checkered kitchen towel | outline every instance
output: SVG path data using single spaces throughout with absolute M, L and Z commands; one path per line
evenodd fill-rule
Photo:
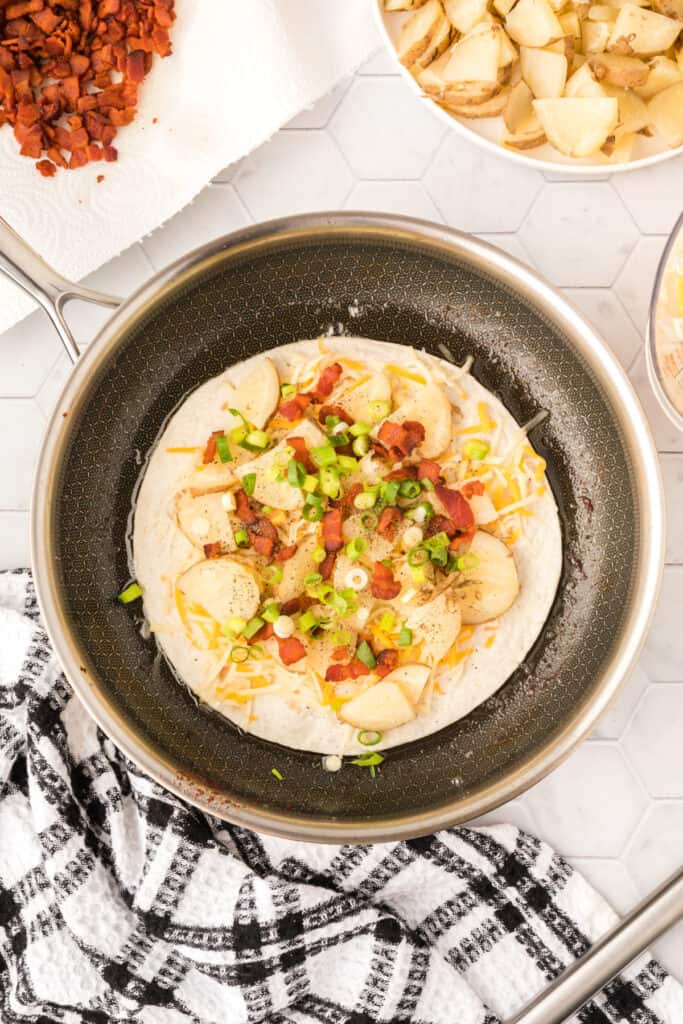
M 595 940 L 616 919 L 606 904 L 570 866 L 543 843 L 513 827 L 463 828 L 420 840 L 362 848 L 305 845 L 253 835 L 203 815 L 157 787 L 118 752 L 81 709 L 54 660 L 39 620 L 31 576 L 23 572 L 0 575 L 0 1022 L 174 1023 L 369 1024 L 383 1021 L 428 1024 L 495 1024 L 517 1010 Z M 645 957 L 576 1017 L 583 1024 L 682 1024 L 683 991 L 655 962 Z

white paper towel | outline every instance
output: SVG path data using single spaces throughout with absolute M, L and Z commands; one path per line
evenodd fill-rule
M 117 164 L 94 163 L 76 171 L 59 171 L 54 179 L 42 179 L 31 160 L 20 156 L 10 127 L 0 128 L 0 215 L 65 277 L 78 281 L 185 207 L 220 170 L 250 152 L 305 107 L 313 103 L 358 66 L 379 44 L 368 0 L 176 0 L 177 20 L 172 31 L 173 56 L 156 60 L 141 89 L 141 101 L 135 123 L 120 130 L 115 143 L 120 152 Z M 7 280 L 0 277 L 0 332 L 35 309 L 32 300 Z M 95 182 L 98 174 L 106 175 L 102 183 Z

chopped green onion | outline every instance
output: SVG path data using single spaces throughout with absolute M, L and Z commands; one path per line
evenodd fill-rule
M 262 513 L 267 516 L 271 515 L 273 513 L 274 509 L 270 506 L 264 505 L 262 508 Z
M 296 386 L 290 383 L 286 383 L 281 385 L 280 389 L 280 393 L 283 398 L 289 398 L 296 394 L 297 391 Z
M 313 461 L 319 468 L 334 464 L 337 460 L 337 456 L 334 448 L 330 443 L 313 448 L 310 453 Z
M 310 594 L 323 603 L 328 603 L 328 596 L 334 593 L 334 589 L 331 584 L 324 582 L 311 587 Z
M 221 463 L 227 463 L 234 460 L 230 451 L 225 434 L 220 434 L 215 437 L 216 445 L 216 449 Z
M 358 646 L 356 650 L 355 657 L 372 670 L 376 667 L 376 660 L 373 652 L 367 641 L 362 641 Z
M 248 648 L 245 646 L 232 647 L 230 654 L 230 660 L 234 663 L 242 663 L 248 660 L 249 654 Z
M 253 644 L 255 645 L 250 645 L 248 649 L 249 653 L 249 657 L 254 660 L 261 658 L 264 654 L 264 649 L 262 645 L 258 644 Z
M 315 563 L 319 564 L 323 562 L 327 556 L 326 550 L 322 547 L 316 547 L 312 553 L 312 558 Z
M 281 582 L 283 575 L 283 569 L 278 565 L 270 565 L 265 567 L 262 574 L 265 582 L 272 585 Z
M 393 504 L 398 496 L 399 490 L 399 482 L 394 480 L 388 481 L 382 484 L 380 488 L 380 493 L 382 497 L 387 504 Z
M 342 593 L 332 589 L 322 600 L 327 605 L 333 609 L 338 615 L 343 616 L 351 612 L 350 603 Z
M 432 493 L 435 489 L 435 486 L 432 481 L 427 478 L 422 478 L 422 484 L 424 489 Z
M 341 433 L 328 435 L 328 442 L 335 448 L 342 447 L 349 444 L 349 435 L 345 432 Z
M 118 599 L 122 604 L 126 605 L 140 598 L 143 593 L 142 589 L 137 582 L 133 582 L 118 594 Z
M 391 411 L 391 406 L 390 402 L 381 400 L 371 400 L 368 406 L 371 418 L 374 422 L 378 422 L 388 416 Z
M 248 429 L 243 426 L 239 426 L 230 430 L 229 437 L 233 443 L 241 446 L 248 433 Z
M 451 574 L 457 571 L 457 557 L 453 555 L 449 555 L 448 559 L 445 566 L 443 567 L 446 574 Z
M 416 480 L 404 480 L 399 483 L 398 493 L 399 493 L 401 497 L 410 498 L 415 498 L 422 492 L 422 486 L 420 482 Z
M 234 537 L 236 543 L 238 547 L 245 547 L 249 545 L 249 537 L 247 531 L 243 529 L 239 529 L 239 530 L 235 532 Z
M 280 771 L 276 768 L 271 768 L 271 774 L 280 782 L 284 781 L 283 780 L 283 776 Z
M 233 416 L 237 416 L 242 422 L 243 427 L 247 433 L 252 429 L 252 425 L 249 422 L 240 411 L 234 408 L 230 408 L 229 411 Z
M 238 617 L 231 617 L 226 621 L 225 625 L 232 634 L 236 636 L 242 633 L 247 626 L 247 622 L 245 619 Z
M 276 465 L 270 465 L 265 468 L 265 475 L 268 480 L 275 481 L 281 481 L 285 478 L 282 472 Z
M 370 446 L 370 442 L 367 435 L 363 435 L 354 439 L 352 446 L 353 454 L 359 457 L 362 457 L 368 453 Z
M 324 581 L 321 573 L 310 573 L 305 576 L 304 581 L 304 586 L 309 587 L 314 586 Z
M 407 627 L 406 623 L 404 622 L 401 627 L 398 638 L 398 646 L 410 646 L 413 642 L 413 633 L 411 629 Z
M 270 440 L 269 436 L 266 431 L 258 430 L 252 430 L 247 435 L 242 443 L 243 447 L 256 451 L 263 451 L 268 447 Z
M 333 466 L 321 468 L 319 476 L 320 478 L 320 489 L 323 494 L 333 499 L 338 497 L 340 493 L 339 471 Z
M 270 602 L 266 604 L 261 612 L 261 616 L 265 622 L 274 623 L 279 618 L 280 614 L 279 605 L 275 602 Z
M 256 482 L 256 473 L 247 473 L 242 478 L 242 485 L 245 492 L 248 496 L 253 495 Z
M 424 514 L 424 521 L 430 520 L 435 514 L 434 508 L 432 504 L 427 501 L 423 501 L 418 504 L 412 512 L 416 512 L 418 509 L 423 510 Z
M 370 769 L 371 777 L 374 778 L 376 774 L 376 769 L 385 759 L 383 755 L 376 751 L 361 754 L 358 758 L 352 760 L 350 763 L 363 768 L 369 767 Z
M 307 475 L 305 467 L 302 463 L 293 459 L 289 461 L 287 468 L 287 478 L 290 485 L 297 488 L 301 489 L 305 482 Z
M 337 459 L 338 468 L 341 473 L 347 474 L 355 472 L 358 468 L 358 460 L 349 456 L 341 455 Z
M 456 558 L 456 564 L 458 571 L 469 571 L 477 567 L 479 563 L 479 559 L 477 555 L 472 553 L 467 553 Z
M 388 611 L 383 613 L 380 619 L 379 626 L 382 631 L 389 634 L 393 629 L 395 624 L 395 615 L 391 612 Z
M 412 567 L 422 566 L 429 558 L 429 552 L 421 545 L 417 545 L 409 550 L 407 557 L 408 564 Z
M 308 493 L 313 493 L 317 489 L 319 481 L 317 476 L 309 474 L 307 474 L 304 480 L 303 486 L 303 490 Z
M 340 417 L 335 415 L 327 415 L 325 419 L 325 426 L 328 431 L 332 431 L 341 421 Z
M 356 537 L 346 545 L 346 556 L 352 560 L 357 560 L 367 547 L 367 541 L 361 537 Z
M 244 637 L 247 639 L 251 639 L 265 624 L 264 619 L 260 617 L 256 616 L 249 621 L 242 632 Z
M 463 452 L 468 459 L 479 461 L 485 459 L 490 450 L 490 444 L 484 441 L 473 439 L 466 442 L 463 448 Z
M 364 436 L 370 434 L 371 430 L 371 425 L 361 421 L 353 424 L 349 429 L 349 433 L 354 437 Z
M 331 639 L 334 644 L 338 646 L 344 646 L 350 644 L 353 638 L 353 634 L 347 630 L 337 630 L 331 634 Z
M 361 492 L 355 496 L 353 501 L 354 507 L 360 510 L 366 510 L 370 509 L 375 505 L 377 494 L 370 492 Z
M 324 512 L 323 508 L 322 499 L 318 496 L 308 493 L 306 497 L 304 507 L 302 511 L 302 515 L 307 521 L 312 522 L 320 521 L 323 517 Z
M 448 547 L 449 541 L 448 535 L 444 532 L 441 532 L 424 541 L 422 545 L 427 551 L 431 552 L 438 551 L 439 549 Z
M 364 513 L 361 517 L 361 523 L 364 529 L 370 531 L 374 530 L 378 523 L 378 518 L 374 512 L 370 511 Z
M 298 617 L 298 626 L 302 632 L 308 632 L 317 626 L 319 621 L 317 617 L 312 610 L 309 609 Z
M 358 734 L 358 742 L 365 746 L 373 746 L 380 742 L 382 738 L 382 733 L 375 730 L 361 730 Z

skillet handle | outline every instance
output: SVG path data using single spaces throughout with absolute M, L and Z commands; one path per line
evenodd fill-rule
M 57 331 L 70 359 L 75 362 L 81 353 L 63 314 L 63 307 L 70 300 L 75 298 L 113 308 L 120 305 L 123 299 L 93 290 L 68 281 L 51 268 L 4 220 L 0 217 L 0 271 L 38 302 L 50 318 Z
M 562 1024 L 657 939 L 683 916 L 683 869 L 662 884 L 631 911 L 624 919 L 597 941 L 595 945 L 565 971 L 517 1015 L 505 1024 Z

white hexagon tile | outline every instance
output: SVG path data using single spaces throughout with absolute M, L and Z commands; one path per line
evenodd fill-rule
M 224 170 L 188 208 L 92 277 L 94 287 L 127 295 L 153 272 L 205 241 L 256 220 L 317 209 L 385 210 L 433 220 L 479 235 L 546 275 L 595 324 L 628 372 L 650 420 L 659 451 L 670 518 L 665 577 L 658 609 L 640 664 L 592 735 L 559 769 L 529 793 L 488 816 L 487 821 L 511 820 L 538 833 L 571 858 L 622 912 L 683 860 L 683 519 L 683 438 L 659 409 L 649 389 L 641 350 L 656 263 L 683 202 L 680 186 L 683 157 L 655 168 L 610 178 L 604 172 L 587 181 L 570 180 L 562 170 L 544 175 L 492 156 L 446 128 L 412 92 L 381 51 L 349 79 L 244 160 Z M 0 568 L 27 564 L 31 472 L 43 428 L 70 369 L 43 314 L 36 313 L 0 339 Z M 100 311 L 75 304 L 68 310 L 79 341 L 85 345 L 103 320 Z M 658 948 L 670 969 L 683 979 L 683 930 L 676 931 Z

